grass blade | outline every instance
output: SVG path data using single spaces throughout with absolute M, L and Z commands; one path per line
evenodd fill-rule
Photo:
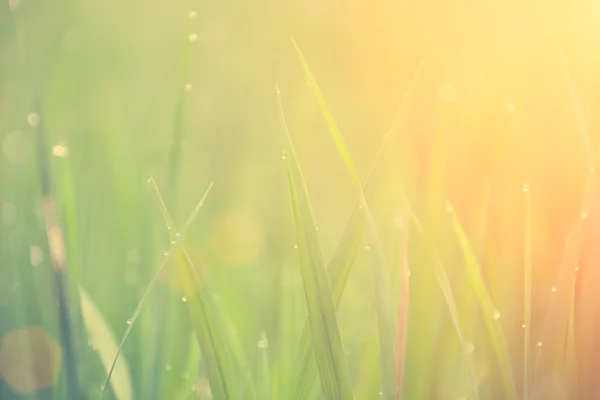
M 84 324 L 88 333 L 90 343 L 97 352 L 103 365 L 107 372 L 114 368 L 111 363 L 115 354 L 118 350 L 114 335 L 95 304 L 81 286 L 79 289 L 81 309 Z M 127 361 L 121 357 L 118 361 L 118 367 L 113 377 L 110 382 L 114 395 L 117 400 L 129 400 L 133 399 L 133 392 L 131 382 L 131 377 Z
M 450 283 L 444 267 L 438 259 L 438 264 L 436 270 L 436 275 L 440 288 L 442 291 L 452 322 L 454 326 L 460 342 L 467 367 L 473 398 L 474 400 L 478 400 L 479 397 L 473 364 L 470 356 L 468 347 L 461 328 L 457 305 L 453 295 Z
M 352 265 L 353 265 L 357 250 L 361 243 L 364 229 L 364 217 L 361 208 L 361 200 L 359 196 L 348 219 L 335 251 L 328 265 L 328 272 L 332 288 L 336 310 L 340 303 Z M 294 392 L 297 399 L 305 399 L 309 397 L 317 372 L 311 341 L 310 327 L 307 319 L 304 325 L 296 354 L 296 363 L 299 376 L 296 380 L 297 384 Z M 391 135 L 398 127 L 399 122 L 405 110 L 413 88 L 417 80 L 419 69 L 408 90 L 397 110 L 390 126 L 383 139 L 364 186 L 363 192 L 368 194 L 371 187 L 377 165 L 388 146 Z
M 312 209 L 303 177 L 286 124 L 278 88 L 277 90 L 279 111 L 286 140 L 286 161 L 296 235 L 301 268 L 301 272 L 309 316 L 313 345 L 322 388 L 326 398 L 331 399 L 353 399 L 350 377 L 342 344 L 336 317 L 333 294 L 326 271 L 314 215 Z
M 390 293 L 387 264 L 377 230 L 376 224 L 365 198 L 359 177 L 342 135 L 331 113 L 328 108 L 317 82 L 296 42 L 291 38 L 298 54 L 308 81 L 340 155 L 353 183 L 358 190 L 360 201 L 365 217 L 367 228 L 371 237 L 372 257 L 372 267 L 375 283 L 375 292 L 378 321 L 378 327 L 382 381 L 382 391 L 384 399 L 396 399 L 398 394 L 396 363 L 396 352 L 397 326 L 395 320 Z M 421 68 L 418 69 L 415 79 L 417 78 Z M 410 97 L 410 89 L 406 99 Z
M 529 396 L 531 379 L 530 346 L 531 305 L 531 298 L 532 278 L 531 274 L 532 268 L 532 226 L 530 189 L 528 184 L 523 184 L 523 190 L 526 201 L 526 216 L 525 249 L 524 287 L 524 347 L 523 360 L 524 364 L 523 377 L 523 399 L 528 400 Z
M 402 230 L 401 257 L 401 271 L 399 300 L 398 311 L 398 336 L 396 360 L 396 367 L 398 394 L 399 400 L 402 395 L 403 382 L 405 365 L 405 353 L 408 330 L 409 304 L 410 296 L 410 274 L 408 262 L 409 223 L 406 223 Z
M 268 339 L 265 332 L 262 332 L 259 341 L 257 342 L 258 352 L 257 380 L 258 386 L 257 392 L 258 396 L 257 398 L 261 400 L 270 400 L 272 397 L 271 386 L 272 388 L 271 379 L 271 375 L 269 363 L 268 344 Z
M 184 291 L 192 325 L 202 352 L 203 360 L 207 370 L 213 399 L 219 400 L 240 399 L 242 390 L 237 377 L 237 368 L 231 349 L 231 342 L 223 331 L 222 326 L 216 318 L 217 314 L 204 285 L 204 281 L 198 276 L 193 262 L 183 243 L 186 234 L 191 224 L 198 214 L 213 184 L 211 183 L 201 200 L 197 205 L 181 231 L 177 231 L 172 219 L 156 186 L 152 186 L 159 207 L 169 231 L 175 231 L 174 236 L 176 240 L 172 242 L 172 246 L 178 246 L 183 256 L 183 262 L 177 263 L 180 278 Z
M 452 206 L 448 202 L 448 211 L 451 217 L 453 227 L 461 248 L 465 260 L 468 276 L 477 298 L 482 311 L 483 318 L 495 353 L 497 357 L 506 399 L 517 399 L 515 383 L 513 377 L 511 360 L 501 326 L 498 320 L 500 316 L 499 312 L 495 309 L 482 277 L 480 267 L 466 234 Z

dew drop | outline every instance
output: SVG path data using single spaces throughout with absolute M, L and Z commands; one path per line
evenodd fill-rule
M 38 114 L 33 112 L 27 115 L 27 121 L 30 127 L 36 127 L 38 126 L 40 122 L 40 118 Z
M 298 245 L 296 243 L 294 246 L 294 249 L 298 249 Z
M 584 212 L 581 213 L 581 219 L 586 219 L 588 217 L 588 213 L 584 211 Z
M 525 329 L 526 329 L 526 324 L 522 324 L 522 328 Z
M 286 155 L 285 150 L 282 150 L 281 158 L 282 160 L 286 160 Z
M 576 272 L 580 270 L 580 268 L 579 267 L 575 267 L 574 270 Z
M 128 319 L 127 322 L 128 325 L 131 325 L 132 323 L 132 319 Z
M 552 291 L 553 293 L 557 291 L 557 288 L 556 287 L 552 287 L 551 289 L 551 293 Z
M 185 302 L 183 303 L 187 302 L 187 298 L 188 297 L 184 296 L 181 298 L 182 302 Z
M 501 315 L 499 311 L 495 309 L 494 308 L 493 315 L 493 319 L 497 320 L 499 319 Z
M 58 145 L 53 146 L 52 151 L 52 153 L 55 157 L 64 158 L 68 157 L 69 153 L 69 150 L 67 146 L 58 144 Z
M 264 349 L 268 347 L 268 341 L 265 331 L 261 332 L 261 333 L 259 341 L 257 343 L 257 347 L 261 349 Z
M 365 245 L 365 250 L 369 251 L 371 248 L 371 246 L 369 245 Z
M 523 183 L 522 190 L 524 193 L 528 193 L 530 189 L 530 187 L 529 183 Z
M 543 343 L 540 341 L 539 340 L 536 344 L 537 347 L 542 347 Z
M 453 209 L 452 205 L 448 200 L 446 203 L 446 211 L 449 213 L 453 213 Z
M 198 35 L 195 33 L 191 33 L 188 38 L 190 39 L 188 40 L 192 43 L 196 42 L 198 38 Z
M 191 11 L 188 16 L 190 20 L 194 20 L 197 16 L 197 12 L 195 11 Z
M 191 84 L 190 85 L 189 83 L 184 86 L 184 91 L 187 92 L 191 92 L 193 88 Z

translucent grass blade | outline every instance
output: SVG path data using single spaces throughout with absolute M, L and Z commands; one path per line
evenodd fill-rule
M 268 339 L 265 332 L 262 332 L 259 340 L 257 344 L 258 349 L 257 382 L 257 399 L 263 400 L 268 400 L 272 399 L 272 395 L 271 388 L 272 388 L 268 349 Z
M 391 300 L 389 284 L 387 264 L 377 230 L 376 224 L 365 198 L 359 177 L 342 135 L 331 113 L 328 108 L 317 82 L 296 42 L 291 38 L 298 54 L 308 81 L 340 155 L 353 183 L 358 190 L 361 204 L 370 236 L 372 252 L 372 267 L 375 283 L 375 292 L 377 312 L 378 317 L 380 354 L 382 381 L 382 391 L 384 399 L 396 399 L 398 389 L 396 379 L 396 354 L 397 326 Z
M 467 237 L 459 220 L 451 204 L 448 202 L 448 213 L 450 214 L 453 227 L 461 248 L 465 262 L 469 279 L 477 297 L 482 313 L 486 328 L 498 362 L 505 393 L 503 398 L 510 399 L 517 399 L 516 386 L 514 381 L 510 356 L 501 326 L 499 320 L 500 315 L 494 307 L 482 276 L 479 264 Z
M 188 308 L 192 325 L 202 352 L 204 364 L 207 370 L 211 389 L 212 397 L 218 400 L 239 399 L 243 390 L 238 379 L 239 366 L 234 360 L 231 340 L 222 327 L 224 321 L 218 321 L 214 307 L 211 302 L 203 282 L 198 275 L 193 262 L 183 243 L 183 239 L 189 227 L 198 214 L 213 184 L 211 183 L 185 224 L 181 231 L 177 231 L 158 189 L 155 193 L 156 199 L 167 225 L 176 232 L 174 237 L 179 238 L 171 243 L 179 247 L 183 256 L 184 262 L 177 263 L 178 271 L 187 301 Z
M 340 303 L 346 284 L 351 269 L 358 249 L 361 244 L 364 231 L 364 217 L 361 208 L 360 196 L 356 201 L 334 253 L 328 265 L 328 274 L 331 282 L 336 310 Z M 311 345 L 311 336 L 308 319 L 304 325 L 297 351 L 297 370 L 300 375 L 296 380 L 297 384 L 295 391 L 296 399 L 305 399 L 309 396 L 316 377 L 317 370 Z M 374 178 L 375 172 L 381 158 L 388 146 L 391 135 L 398 127 L 399 121 L 405 109 L 416 80 L 416 76 L 401 103 L 388 130 L 385 135 L 375 158 L 363 189 L 364 193 L 368 195 Z
M 531 275 L 532 267 L 532 228 L 531 205 L 530 189 L 528 184 L 524 184 L 523 188 L 526 204 L 526 217 L 525 240 L 524 296 L 524 347 L 523 360 L 524 366 L 523 375 L 523 400 L 529 400 L 530 384 L 531 384 L 530 345 L 531 313 L 531 301 L 532 279 Z
M 80 286 L 79 290 L 82 316 L 89 338 L 89 342 L 98 354 L 101 361 L 107 373 L 114 368 L 112 363 L 114 354 L 118 352 L 118 347 L 113 333 L 95 304 L 88 295 L 84 289 Z M 133 399 L 133 392 L 131 382 L 131 376 L 127 362 L 122 356 L 118 361 L 116 370 L 110 382 L 114 395 L 117 400 L 129 400 Z
M 285 137 L 286 161 L 296 235 L 304 290 L 308 309 L 312 340 L 323 393 L 327 399 L 353 399 L 350 377 L 342 344 L 336 317 L 333 294 L 327 274 L 320 244 L 316 223 L 302 174 L 286 124 L 278 88 L 278 103 L 283 131 Z
M 474 400 L 478 400 L 479 396 L 475 374 L 473 365 L 467 344 L 462 331 L 458 310 L 448 277 L 442 264 L 438 259 L 438 264 L 436 270 L 436 276 L 441 290 L 443 294 L 453 324 L 459 339 L 461 345 L 469 376 L 469 380 L 471 385 L 471 393 Z
M 158 278 L 170 261 L 179 244 L 177 241 L 172 241 L 170 247 L 164 254 L 161 262 L 143 294 L 132 316 L 127 322 L 128 326 L 125 332 L 108 373 L 106 381 L 103 387 L 102 399 L 106 395 L 113 372 L 124 345 L 128 338 L 138 318 L 141 313 L 150 294 Z M 198 211 L 209 192 L 212 187 L 212 182 L 203 197 L 179 234 L 179 236 L 183 237 L 198 214 Z M 165 204 L 157 189 L 155 196 L 165 219 L 165 221 L 172 221 L 166 209 L 160 206 Z M 150 179 L 148 182 L 152 188 L 154 180 Z
M 401 277 L 398 310 L 398 339 L 397 344 L 396 367 L 398 394 L 399 400 L 402 395 L 405 365 L 406 351 L 406 344 L 408 332 L 409 305 L 410 297 L 410 274 L 408 262 L 409 223 L 406 221 L 403 227 L 401 249 L 401 268 L 400 275 Z

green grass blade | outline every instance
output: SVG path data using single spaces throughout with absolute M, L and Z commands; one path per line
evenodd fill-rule
M 325 101 L 318 84 L 297 44 L 292 37 L 293 43 L 298 54 L 308 81 L 340 155 L 344 163 L 352 181 L 358 190 L 360 199 L 371 240 L 372 256 L 372 267 L 375 283 L 375 293 L 377 312 L 378 317 L 380 354 L 382 381 L 382 391 L 384 399 L 397 399 L 398 393 L 396 363 L 396 356 L 397 324 L 393 309 L 389 285 L 388 270 L 383 248 L 377 230 L 376 224 L 365 198 L 358 174 L 344 140 L 336 123 Z M 421 68 L 419 68 L 415 77 L 417 78 Z
M 361 244 L 364 230 L 364 219 L 358 203 L 357 203 L 351 213 L 336 249 L 328 265 L 328 272 L 331 283 L 334 303 L 336 310 L 339 306 L 352 266 L 356 257 L 357 251 Z M 309 317 L 304 324 L 301 334 L 295 357 L 297 375 L 294 393 L 296 399 L 305 399 L 309 397 L 317 374 L 317 368 L 312 343 Z
M 118 351 L 118 347 L 115 339 L 113 333 L 95 304 L 88 295 L 84 289 L 80 286 L 79 290 L 81 309 L 84 324 L 88 333 L 89 342 L 96 351 L 107 373 L 113 368 L 112 363 L 113 357 Z M 127 362 L 122 356 L 118 361 L 115 371 L 110 382 L 114 395 L 117 400 L 129 400 L 133 399 L 133 392 L 131 382 L 131 376 Z
M 524 364 L 523 379 L 523 400 L 529 400 L 531 378 L 530 332 L 531 318 L 531 298 L 532 278 L 531 274 L 532 268 L 532 228 L 531 205 L 531 200 L 529 184 L 523 184 L 523 191 L 525 195 L 526 205 L 525 259 L 524 278 L 524 347 L 523 360 Z
M 158 190 L 153 191 L 168 229 L 175 231 L 176 240 L 172 242 L 172 246 L 178 246 L 183 254 L 183 262 L 177 262 L 178 271 L 187 301 L 188 308 L 192 325 L 202 352 L 202 357 L 207 371 L 211 389 L 212 397 L 217 400 L 240 399 L 242 391 L 237 372 L 238 371 L 231 349 L 231 343 L 222 328 L 223 321 L 217 321 L 217 314 L 208 294 L 203 282 L 198 275 L 192 259 L 182 243 L 188 229 L 202 207 L 205 200 L 212 187 L 212 182 L 188 219 L 181 231 L 177 231 L 172 219 Z
M 448 202 L 448 211 L 451 217 L 453 227 L 463 253 L 469 279 L 479 302 L 487 331 L 497 358 L 505 393 L 504 398 L 509 399 L 517 399 L 515 383 L 513 377 L 512 366 L 510 356 L 501 326 L 499 320 L 500 315 L 494 307 L 482 276 L 479 264 L 463 228 L 452 206 Z
M 272 388 L 268 349 L 268 339 L 265 332 L 262 332 L 259 340 L 257 343 L 258 350 L 257 381 L 257 399 L 264 400 L 268 400 L 272 399 L 272 393 L 271 388 Z
M 479 396 L 477 386 L 474 369 L 469 350 L 461 328 L 457 305 L 453 294 L 449 280 L 444 267 L 438 259 L 438 264 L 436 270 L 436 275 L 440 289 L 441 289 L 453 324 L 459 339 L 467 366 L 473 399 L 478 400 Z
M 279 109 L 285 138 L 286 156 L 286 161 L 296 235 L 304 289 L 308 310 L 314 350 L 321 383 L 321 387 L 327 399 L 352 399 L 353 395 L 348 368 L 337 322 L 333 294 L 325 267 L 315 219 L 303 177 L 286 124 L 278 88 L 277 90 Z
M 328 272 L 331 283 L 336 309 L 340 304 L 350 270 L 354 262 L 357 250 L 361 243 L 364 229 L 364 217 L 361 208 L 361 200 L 359 196 L 348 219 L 335 251 L 328 265 Z M 309 397 L 317 372 L 311 341 L 308 320 L 304 325 L 296 355 L 297 372 L 301 375 L 296 379 L 297 385 L 294 392 L 297 399 L 305 399 Z M 389 143 L 390 136 L 398 127 L 412 93 L 412 89 L 416 83 L 422 67 L 422 63 L 397 110 L 390 126 L 384 137 L 374 161 L 363 189 L 364 193 L 368 194 L 373 180 L 376 168 Z

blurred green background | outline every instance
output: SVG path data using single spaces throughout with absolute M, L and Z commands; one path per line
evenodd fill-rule
M 38 142 L 30 113 L 39 113 L 47 142 L 42 150 L 50 156 L 49 169 L 60 222 L 65 234 L 72 280 L 85 289 L 118 341 L 170 242 L 147 180 L 154 178 L 179 228 L 213 181 L 214 185 L 185 242 L 212 294 L 230 320 L 253 367 L 259 363 L 261 331 L 268 337 L 273 370 L 296 343 L 306 313 L 297 259 L 275 86 L 279 85 L 288 122 L 314 208 L 326 261 L 334 250 L 357 195 L 310 90 L 289 37 L 294 35 L 319 83 L 363 179 L 421 60 L 426 62 L 399 139 L 388 154 L 373 207 L 392 265 L 397 256 L 397 227 L 404 213 L 397 194 L 400 186 L 428 227 L 449 267 L 452 283 L 463 283 L 459 249 L 450 240 L 440 212 L 451 198 L 477 248 L 489 240 L 485 271 L 493 299 L 501 307 L 511 352 L 520 353 L 524 216 L 521 188 L 526 181 L 539 191 L 533 197 L 535 219 L 534 266 L 534 310 L 545 310 L 565 239 L 579 213 L 588 165 L 577 133 L 579 117 L 595 128 L 600 59 L 600 11 L 593 1 L 547 3 L 543 19 L 538 8 L 517 2 L 422 1 L 255 1 L 187 2 L 10 0 L 0 7 L 0 337 L 22 331 L 32 344 L 51 340 L 31 327 L 40 326 L 58 342 L 54 285 L 44 222 Z M 192 377 L 187 364 L 195 347 L 180 286 L 172 264 L 161 277 L 121 354 L 129 365 L 135 399 L 207 398 L 202 370 Z M 411 257 L 414 285 L 406 398 L 454 398 L 465 388 L 452 384 L 453 358 L 433 354 L 452 327 L 436 281 L 427 271 L 429 252 L 417 243 Z M 379 397 L 376 327 L 367 250 L 361 247 L 338 316 L 357 400 Z M 66 398 L 64 368 L 59 368 L 58 384 L 32 380 L 21 393 L 6 378 L 26 354 L 2 350 L 0 364 L 6 379 L 0 379 L 0 399 Z M 87 345 L 80 317 L 74 316 L 76 349 L 85 361 L 78 367 L 85 392 L 97 399 L 107 375 L 93 345 Z M 565 84 L 556 60 L 556 47 L 563 50 L 573 79 Z M 574 116 L 570 87 L 579 91 L 581 117 Z M 485 352 L 481 352 L 481 371 L 491 367 Z M 493 372 L 487 398 L 495 398 Z M 482 225 L 490 234 L 478 237 Z

